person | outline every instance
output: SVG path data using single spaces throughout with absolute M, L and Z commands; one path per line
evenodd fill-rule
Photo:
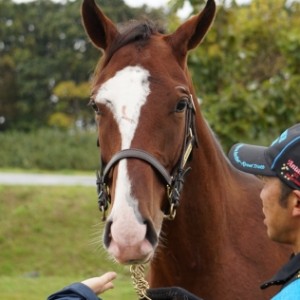
M 78 283 L 74 283 L 53 294 L 48 297 L 48 300 L 99 300 L 98 295 L 114 287 L 113 281 L 116 277 L 116 272 L 108 272 L 99 277 L 90 278 Z M 178 287 L 167 287 L 165 288 L 153 288 L 147 290 L 147 296 L 153 300 L 204 300 L 199 298 L 193 294 L 182 288 Z
M 99 300 L 98 295 L 114 287 L 113 281 L 116 277 L 116 272 L 107 272 L 102 275 L 103 276 L 90 278 L 78 283 L 74 283 L 53 294 L 48 297 L 48 300 L 58 300 L 56 299 L 65 300 Z
M 281 290 L 271 299 L 276 300 L 291 300 L 300 299 L 300 124 L 296 124 L 282 133 L 269 147 L 265 147 L 239 143 L 233 146 L 228 155 L 230 161 L 234 167 L 244 172 L 257 175 L 263 180 L 263 187 L 260 195 L 263 207 L 263 212 L 265 217 L 264 222 L 267 228 L 268 237 L 272 240 L 281 243 L 291 245 L 293 250 L 293 254 L 291 258 L 272 278 L 261 285 L 262 290 L 273 285 L 282 285 Z
M 229 152 L 228 157 L 233 166 L 241 171 L 259 176 L 264 183 L 260 196 L 262 201 L 263 208 L 263 212 L 265 216 L 264 222 L 267 228 L 267 233 L 270 239 L 277 242 L 291 245 L 293 250 L 293 254 L 291 258 L 272 278 L 261 285 L 262 290 L 273 285 L 282 285 L 281 289 L 271 300 L 295 300 L 300 299 L 300 123 L 286 130 L 268 147 L 259 146 L 240 143 L 233 146 Z M 175 287 L 170 288 L 148 289 L 148 295 L 153 300 L 169 300 L 173 299 L 202 300 L 184 289 Z M 104 291 L 111 286 L 107 280 L 115 277 L 106 277 L 106 280 L 101 280 L 99 276 L 98 284 L 93 285 L 88 280 L 82 283 L 90 288 L 90 292 L 86 298 L 48 298 L 48 300 L 60 299 L 61 300 L 93 300 L 99 298 L 95 298 L 95 293 Z M 67 292 L 71 288 L 66 288 Z

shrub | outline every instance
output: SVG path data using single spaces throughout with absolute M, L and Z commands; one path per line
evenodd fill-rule
M 78 170 L 95 170 L 99 165 L 99 152 L 96 146 L 96 132 L 86 131 L 64 131 L 60 130 L 40 129 L 40 130 L 27 133 L 14 131 L 0 133 L 0 168 L 7 168 L 37 169 L 46 170 L 59 170 L 63 169 Z

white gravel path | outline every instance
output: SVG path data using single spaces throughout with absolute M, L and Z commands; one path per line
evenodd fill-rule
M 82 175 L 67 175 L 45 174 L 21 173 L 9 173 L 3 172 L 5 173 L 0 173 L 0 185 L 59 185 L 67 185 L 96 186 L 96 176 Z

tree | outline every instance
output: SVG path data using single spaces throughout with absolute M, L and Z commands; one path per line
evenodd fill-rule
M 0 75 L 1 73 L 0 82 L 0 99 L 2 99 L 1 103 L 0 118 L 0 126 L 5 127 L 7 122 L 7 118 L 11 122 L 15 122 L 18 109 L 18 105 L 11 105 L 17 97 L 17 93 L 15 75 L 16 72 L 14 63 L 9 55 L 5 55 L 0 61 Z
M 1 73 L 1 78 L 5 85 L 0 82 L 0 130 L 11 129 L 29 130 L 49 125 L 49 120 L 52 114 L 58 114 L 58 107 L 64 107 L 59 103 L 60 99 L 53 94 L 53 89 L 58 85 L 65 82 L 72 81 L 77 87 L 81 84 L 87 84 L 99 57 L 101 53 L 95 49 L 88 40 L 81 24 L 80 9 L 82 0 L 69 0 L 63 3 L 55 3 L 49 0 L 39 0 L 28 3 L 15 3 L 11 0 L 0 0 L 0 68 L 7 73 Z M 132 9 L 125 5 L 124 0 L 103 0 L 101 6 L 114 21 L 119 23 L 150 11 L 146 6 L 139 9 Z M 162 11 L 152 9 L 151 13 L 154 18 L 162 18 Z M 7 95 L 7 79 L 12 87 L 11 94 Z M 77 100 L 65 102 L 72 106 L 78 101 Z M 73 119 L 77 121 L 81 117 L 73 115 Z M 88 94 L 86 94 L 86 104 L 88 101 Z M 1 124 L 4 117 L 5 122 Z
M 297 1 L 273 0 L 254 0 L 248 5 L 237 5 L 234 0 L 230 6 L 223 4 L 229 1 L 222 1 L 219 7 L 215 22 L 202 45 L 191 53 L 188 61 L 198 95 L 202 100 L 202 110 L 226 149 L 233 143 L 240 140 L 251 142 L 258 141 L 266 144 L 283 129 L 299 121 L 300 111 L 299 101 L 300 65 L 300 5 Z M 10 0 L 0 0 L 0 131 L 14 128 L 24 130 L 45 126 L 74 126 L 76 120 L 88 125 L 92 120 L 92 113 L 89 121 L 87 115 L 88 92 L 80 97 L 72 92 L 80 86 L 86 87 L 101 53 L 95 49 L 87 39 L 81 23 L 80 14 L 81 0 L 67 1 L 63 3 L 54 3 L 49 0 L 39 0 L 29 3 L 16 4 Z M 183 0 L 171 1 L 170 10 L 166 13 L 160 10 L 149 10 L 147 6 L 137 9 L 128 8 L 122 0 L 101 0 L 101 7 L 114 22 L 119 23 L 145 15 L 155 20 L 159 20 L 173 32 L 180 22 L 175 13 L 184 4 Z M 202 0 L 190 0 L 196 14 L 206 1 Z M 63 95 L 56 91 L 71 82 L 73 87 L 68 89 L 70 95 Z
M 226 150 L 234 143 L 242 140 L 246 142 L 259 142 L 267 144 L 284 129 L 299 121 L 300 114 L 299 97 L 299 63 L 300 43 L 299 22 L 300 7 L 299 3 L 280 0 L 254 0 L 248 5 L 237 6 L 235 2 L 232 6 L 219 5 L 215 22 L 202 45 L 189 56 L 189 64 L 197 91 L 203 101 L 202 107 L 205 115 L 219 137 Z
M 87 99 L 89 94 L 90 86 L 88 82 L 84 82 L 77 84 L 73 81 L 63 81 L 58 84 L 54 89 L 53 94 L 59 102 L 57 103 L 56 112 L 50 116 L 48 123 L 51 126 L 56 126 L 62 128 L 76 127 L 85 128 L 89 128 L 90 125 L 93 124 L 93 119 L 92 115 L 88 109 L 87 111 Z

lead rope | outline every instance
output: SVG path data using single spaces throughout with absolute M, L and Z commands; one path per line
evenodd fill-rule
M 145 299 L 150 300 L 152 299 L 148 297 L 146 292 L 149 288 L 149 284 L 148 283 L 145 279 L 144 276 L 145 266 L 143 265 L 131 265 L 130 268 L 131 277 L 132 279 L 134 288 L 140 300 L 141 299 Z

